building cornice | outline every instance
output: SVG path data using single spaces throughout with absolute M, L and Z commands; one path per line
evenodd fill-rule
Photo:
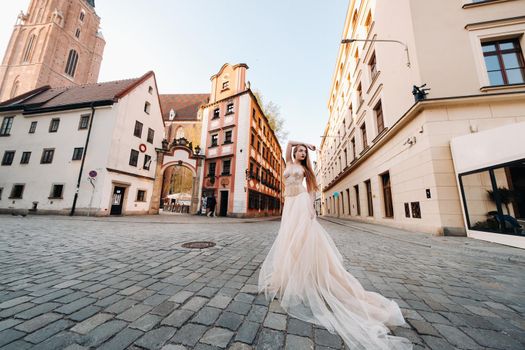
M 484 94 L 460 96 L 454 96 L 439 98 L 434 98 L 416 102 L 399 118 L 397 122 L 381 135 L 378 135 L 374 140 L 375 142 L 362 152 L 359 158 L 356 159 L 348 166 L 344 170 L 322 189 L 322 192 L 326 192 L 334 187 L 372 155 L 384 144 L 401 131 L 403 127 L 411 121 L 421 112 L 426 109 L 454 104 L 484 102 L 504 100 L 511 98 L 515 98 L 521 95 L 525 98 L 525 91 L 515 91 L 513 92 L 507 92 L 488 94 Z
M 525 16 L 519 16 L 515 17 L 505 18 L 500 19 L 480 22 L 472 23 L 465 25 L 465 29 L 470 31 L 471 30 L 485 29 L 488 28 L 503 26 L 514 24 L 518 24 L 525 23 Z
M 135 174 L 133 173 L 120 170 L 111 168 L 106 168 L 107 171 L 120 174 L 126 175 L 139 178 L 155 181 L 155 177 L 152 177 L 143 175 Z

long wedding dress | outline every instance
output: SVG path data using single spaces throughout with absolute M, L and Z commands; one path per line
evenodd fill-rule
M 284 171 L 285 199 L 279 233 L 261 267 L 258 284 L 259 293 L 264 292 L 267 300 L 272 300 L 278 294 L 281 307 L 290 315 L 307 322 L 323 326 L 333 334 L 338 333 L 350 349 L 385 349 L 405 350 L 412 349 L 412 345 L 408 339 L 389 335 L 387 325 L 397 326 L 406 324 L 398 305 L 393 301 L 387 299 L 378 293 L 365 291 L 360 282 L 344 269 L 342 256 L 329 235 L 315 218 L 311 218 L 313 209 L 310 196 L 303 185 L 304 171 L 301 165 L 290 162 Z

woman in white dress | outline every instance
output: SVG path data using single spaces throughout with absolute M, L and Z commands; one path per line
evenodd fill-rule
M 280 227 L 278 235 L 261 267 L 258 284 L 259 293 L 264 292 L 267 301 L 278 297 L 281 306 L 288 314 L 301 320 L 323 326 L 333 334 L 338 333 L 350 349 L 388 349 L 405 350 L 412 349 L 412 345 L 408 339 L 389 335 L 387 325 L 395 326 L 404 325 L 405 321 L 397 304 L 377 293 L 365 291 L 359 281 L 344 269 L 342 257 L 330 236 L 317 221 L 313 203 L 317 185 L 308 155 L 308 149 L 314 151 L 316 146 L 290 141 L 286 151 L 286 167 L 284 172 L 285 198 Z M 306 178 L 306 189 L 302 184 Z

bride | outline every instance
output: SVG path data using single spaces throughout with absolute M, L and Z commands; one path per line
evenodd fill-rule
M 412 349 L 412 345 L 408 339 L 389 335 L 387 325 L 399 326 L 406 324 L 397 304 L 377 293 L 365 291 L 359 281 L 344 269 L 342 256 L 330 236 L 317 221 L 313 204 L 317 184 L 308 155 L 308 149 L 314 151 L 316 146 L 290 141 L 286 151 L 286 167 L 284 171 L 285 199 L 280 227 L 278 235 L 261 267 L 258 284 L 259 293 L 264 292 L 267 300 L 271 300 L 277 296 L 281 306 L 288 314 L 301 320 L 323 326 L 333 334 L 338 333 L 350 349 L 388 349 L 405 350 Z M 306 178 L 306 189 L 302 184 Z

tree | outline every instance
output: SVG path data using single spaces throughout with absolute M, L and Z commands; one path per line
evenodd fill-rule
M 270 126 L 273 130 L 276 136 L 280 143 L 284 142 L 288 135 L 288 131 L 284 130 L 284 120 L 280 114 L 280 107 L 272 101 L 268 101 L 265 105 L 262 94 L 258 91 L 254 91 L 254 95 L 268 120 Z

